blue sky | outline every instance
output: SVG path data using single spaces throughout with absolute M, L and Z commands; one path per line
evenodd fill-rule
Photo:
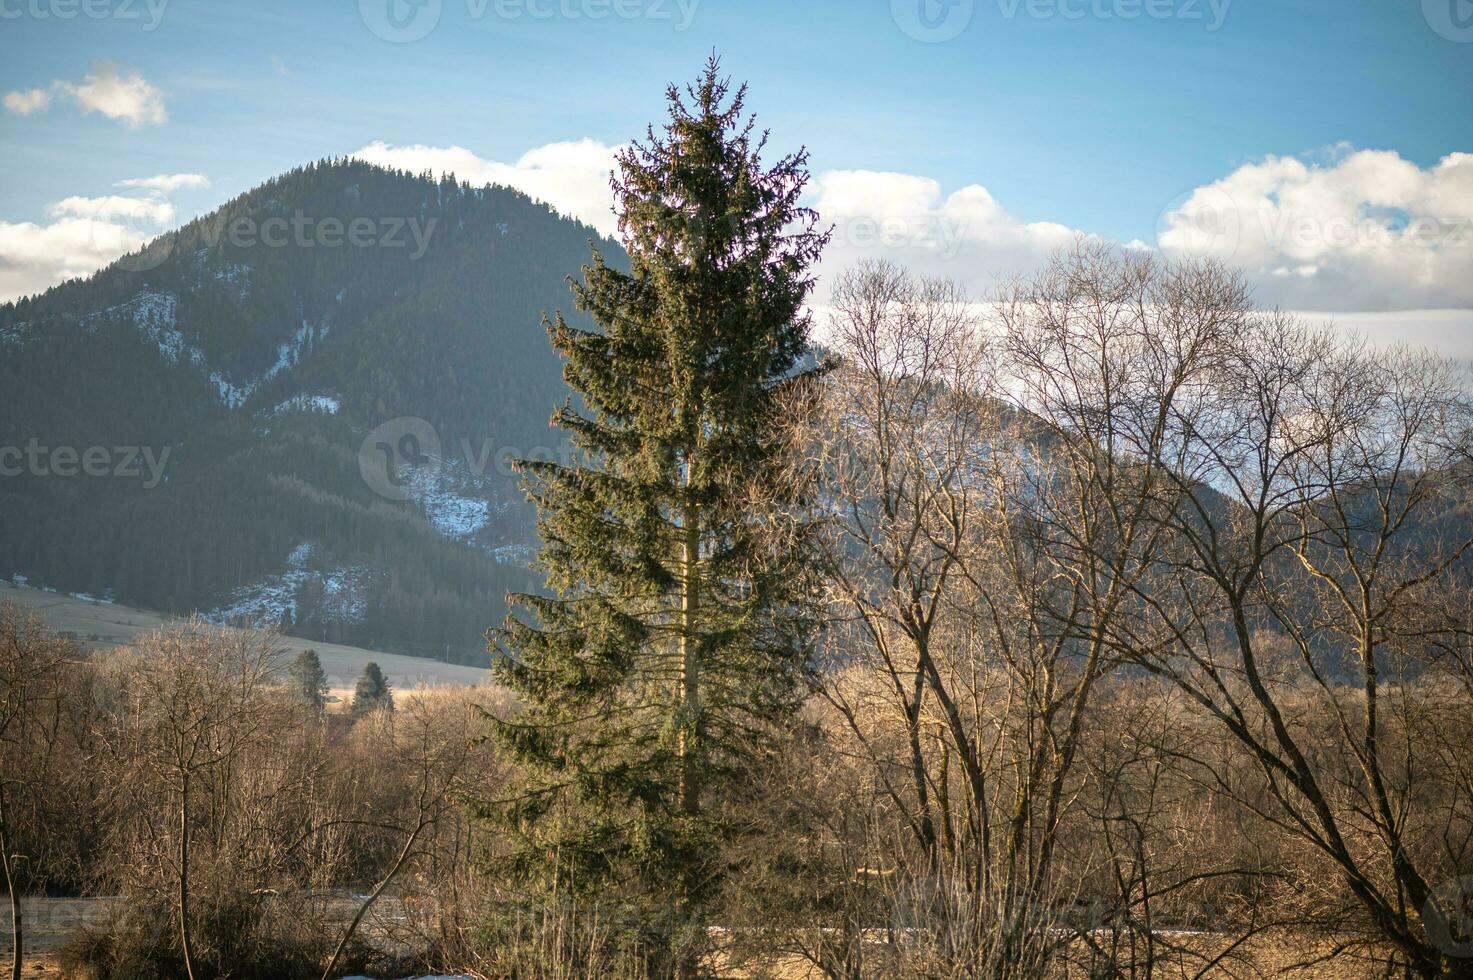
M 1051 224 L 1124 242 L 1156 243 L 1166 209 L 1182 207 L 1198 191 L 1268 159 L 1295 158 L 1312 173 L 1273 178 L 1336 187 L 1341 165 L 1360 151 L 1385 151 L 1425 177 L 1413 194 L 1444 221 L 1462 216 L 1467 173 L 1430 177 L 1445 157 L 1473 151 L 1473 30 L 1469 0 L 863 0 L 823 3 L 715 0 L 426 0 L 418 11 L 403 0 L 311 0 L 228 3 L 209 0 L 53 0 L 0 0 L 0 91 L 52 93 L 45 108 L 0 112 L 7 177 L 0 185 L 0 223 L 44 225 L 58 200 L 116 195 L 118 180 L 182 173 L 205 175 L 210 186 L 173 190 L 169 202 L 183 219 L 296 164 L 369 146 L 463 148 L 482 160 L 512 162 L 538 147 L 582 139 L 611 148 L 661 116 L 665 83 L 691 78 L 713 49 L 733 75 L 751 82 L 750 106 L 781 148 L 807 144 L 815 173 L 855 171 L 907 175 L 934 182 L 942 199 L 915 206 L 943 213 L 953 192 L 978 185 L 1013 222 Z M 67 94 L 105 62 L 124 79 L 141 78 L 160 102 L 167 121 L 83 112 L 83 97 Z M 434 27 L 418 40 L 394 44 L 373 32 L 390 5 Z M 1411 306 L 1464 307 L 1463 293 L 1443 289 Z M 1363 172 L 1361 198 L 1393 178 Z M 924 12 L 940 23 L 928 42 L 917 18 Z M 1366 310 L 1408 303 L 1372 297 L 1358 302 Z M 1452 273 L 1470 256 L 1453 252 Z M 1416 207 L 1392 201 L 1402 218 Z

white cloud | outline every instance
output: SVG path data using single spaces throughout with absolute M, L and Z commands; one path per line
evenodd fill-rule
M 129 178 L 115 182 L 114 186 L 120 188 L 135 188 L 153 190 L 166 195 L 182 189 L 200 189 L 209 187 L 210 183 L 207 177 L 201 174 L 189 173 L 180 173 L 176 174 L 161 174 L 144 178 Z
M 43 111 L 49 107 L 51 100 L 51 94 L 47 89 L 41 88 L 22 91 L 13 91 L 6 94 L 3 101 L 5 108 L 11 112 L 24 116 Z
M 1342 151 L 1332 166 L 1314 167 L 1292 159 L 1274 158 L 1236 170 L 1222 180 L 1189 193 L 1163 216 L 1158 245 L 1167 258 L 1212 256 L 1245 269 L 1260 303 L 1278 305 L 1382 346 L 1400 343 L 1429 347 L 1473 365 L 1473 199 L 1473 154 L 1452 154 L 1424 170 L 1391 153 Z M 1003 208 L 983 186 L 973 184 L 946 195 L 936 181 L 916 175 L 832 170 L 814 178 L 811 204 L 835 230 L 822 264 L 825 280 L 862 258 L 888 258 L 917 271 L 959 280 L 975 299 L 986 299 L 998 278 L 1032 271 L 1084 233 L 1060 223 L 1023 221 Z M 1121 246 L 1132 251 L 1152 251 L 1152 246 L 1135 239 Z M 827 291 L 821 282 L 815 301 L 822 305 Z
M 99 112 L 110 118 L 122 120 L 131 127 L 145 123 L 161 124 L 167 121 L 162 92 L 137 73 L 119 74 L 117 66 L 109 63 L 100 63 L 80 84 L 62 83 L 84 112 Z
M 906 174 L 857 170 L 834 170 L 820 173 L 810 186 L 811 204 L 826 225 L 833 225 L 832 238 L 823 258 L 824 273 L 836 272 L 866 258 L 887 258 L 923 274 L 948 277 L 962 282 L 975 297 L 988 294 L 999 277 L 1026 273 L 1042 264 L 1052 252 L 1070 245 L 1086 233 L 1054 222 L 1024 222 L 1004 209 L 984 186 L 972 183 L 945 196 L 939 183 L 929 178 Z
M 511 164 L 483 158 L 461 146 L 437 147 L 417 144 L 396 146 L 377 141 L 351 155 L 375 164 L 416 172 L 450 173 L 473 184 L 493 183 L 510 186 L 553 206 L 560 212 L 589 224 L 604 235 L 616 235 L 609 180 L 619 148 L 588 139 L 574 141 L 553 143 L 528 151 Z
M 1380 338 L 1401 330 L 1463 357 L 1473 357 L 1473 308 L 1473 153 L 1452 153 L 1425 170 L 1393 153 L 1339 147 L 1330 163 L 1315 166 L 1293 158 L 1273 157 L 1238 168 L 1222 179 L 1184 194 L 1162 217 L 1157 246 L 1167 258 L 1213 257 L 1245 270 L 1260 303 L 1292 309 L 1326 311 L 1442 311 L 1412 318 L 1418 328 L 1411 332 L 1405 317 L 1363 321 L 1369 336 Z M 910 174 L 838 170 L 820 173 L 812 183 L 810 204 L 836 228 L 822 265 L 826 278 L 864 257 L 889 258 L 918 271 L 958 279 L 974 297 L 987 297 L 998 278 L 1030 272 L 1085 233 L 1062 223 L 1023 220 L 1009 212 L 983 187 L 974 183 L 947 194 L 935 180 Z M 1136 252 L 1153 248 L 1134 239 L 1120 246 Z
M 48 89 L 8 92 L 3 101 L 9 111 L 26 116 L 49 108 L 54 96 L 68 98 L 85 113 L 96 112 L 134 127 L 146 124 L 162 124 L 168 120 L 163 93 L 135 70 L 123 69 L 111 62 L 100 62 L 79 82 L 61 79 L 53 82 Z
M 71 196 L 50 204 L 45 211 L 50 223 L 0 221 L 0 302 L 40 292 L 64 280 L 90 274 L 123 255 L 136 250 L 175 221 L 176 209 L 169 201 L 156 197 L 140 198 L 110 195 L 99 197 Z
M 166 200 L 143 199 L 112 195 L 101 197 L 87 197 L 73 196 L 54 203 L 47 208 L 47 215 L 54 218 L 67 217 L 79 217 L 101 222 L 114 223 L 119 217 L 130 223 L 154 226 L 164 225 L 173 220 L 175 213 L 175 207 Z
M 1336 157 L 1324 166 L 1273 156 L 1242 166 L 1217 182 L 1195 189 L 1163 215 L 1158 241 L 1166 256 L 1210 256 L 1244 269 L 1254 283 L 1261 303 L 1335 311 L 1420 309 L 1473 306 L 1473 153 L 1452 153 L 1425 170 L 1390 151 L 1339 149 Z
M 64 217 L 48 224 L 0 222 L 0 302 L 40 292 L 61 281 L 93 272 L 124 254 L 141 246 L 148 237 L 125 225 L 76 217 Z

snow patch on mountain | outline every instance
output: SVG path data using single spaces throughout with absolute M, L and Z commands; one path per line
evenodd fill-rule
M 431 526 L 444 536 L 460 541 L 469 540 L 489 525 L 492 518 L 506 511 L 508 503 L 492 499 L 492 490 L 474 474 L 464 460 L 431 457 L 427 465 L 401 465 L 397 473 L 407 495 L 420 506 Z
M 324 622 L 361 623 L 366 613 L 368 592 L 376 576 L 374 570 L 364 565 L 342 566 L 325 570 L 315 570 L 308 567 L 313 553 L 312 543 L 305 542 L 292 549 L 287 558 L 285 572 L 233 590 L 224 604 L 201 615 L 212 622 L 273 626 L 288 621 L 297 621 L 303 614 L 316 616 Z M 299 611 L 298 602 L 304 592 L 317 593 L 315 586 L 320 586 L 319 608 Z
M 210 379 L 216 387 L 222 402 L 232 409 L 238 409 L 263 385 L 296 365 L 308 344 L 326 336 L 328 329 L 324 323 L 321 327 L 304 318 L 292 337 L 278 346 L 276 361 L 259 376 L 252 380 L 236 383 L 219 370 L 211 372 Z
M 89 332 L 95 331 L 99 322 L 105 319 L 121 319 L 130 320 L 143 338 L 154 344 L 165 359 L 172 363 L 201 367 L 205 359 L 203 351 L 189 343 L 177 324 L 177 298 L 174 294 L 142 290 L 127 302 L 84 316 L 81 322 Z
M 8 326 L 0 325 L 0 348 L 19 348 L 24 342 L 31 328 L 31 321 L 20 321 Z
M 531 568 L 537 557 L 537 548 L 528 544 L 511 544 L 496 547 L 489 549 L 493 558 L 500 564 Z
M 228 263 L 214 272 L 214 278 L 218 281 L 227 282 L 233 284 L 249 283 L 252 270 L 250 266 L 237 263 Z
M 254 391 L 256 387 L 252 384 L 238 386 L 229 381 L 221 371 L 214 371 L 209 374 L 209 379 L 216 387 L 218 396 L 225 405 L 232 409 L 239 409 Z
M 270 410 L 270 414 L 274 415 L 289 411 L 295 411 L 314 412 L 328 414 L 337 414 L 342 406 L 338 398 L 320 394 L 299 394 L 279 404 Z
M 177 298 L 174 294 L 142 290 L 127 302 L 84 316 L 81 322 L 91 332 L 102 319 L 129 319 L 143 337 L 157 346 L 161 356 L 172 363 L 204 368 L 207 360 L 203 351 L 189 342 L 177 324 Z M 260 376 L 237 382 L 221 369 L 211 370 L 207 375 L 222 403 L 231 409 L 239 409 L 263 385 L 297 365 L 308 346 L 328 336 L 329 328 L 325 321 L 319 324 L 302 317 L 299 326 L 288 340 L 278 345 L 276 359 Z M 242 265 L 240 274 L 245 275 L 250 270 Z

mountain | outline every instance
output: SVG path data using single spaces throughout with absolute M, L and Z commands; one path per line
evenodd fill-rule
M 566 278 L 586 262 L 594 231 L 507 187 L 479 187 L 337 159 L 300 168 L 250 191 L 94 275 L 0 307 L 0 576 L 172 613 L 200 611 L 222 621 L 279 621 L 291 635 L 470 663 L 484 661 L 483 629 L 502 620 L 505 591 L 531 586 L 532 520 L 504 460 L 512 455 L 556 451 L 559 441 L 546 419 L 567 393 L 540 319 L 543 312 L 569 306 Z M 612 263 L 624 261 L 617 243 L 596 242 Z

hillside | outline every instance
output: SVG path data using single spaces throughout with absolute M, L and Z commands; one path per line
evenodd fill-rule
M 129 644 L 136 636 L 168 625 L 169 618 L 145 610 L 0 582 L 0 602 L 13 601 L 42 619 L 50 628 L 71 636 L 79 646 L 88 651 Z M 484 670 L 470 666 L 449 664 L 344 645 L 306 641 L 284 636 L 281 641 L 284 663 L 308 647 L 317 651 L 327 675 L 331 695 L 345 700 L 350 698 L 356 680 L 369 660 L 378 663 L 395 690 L 408 690 L 423 685 L 459 684 L 470 685 L 482 682 L 488 676 Z
M 0 481 L 0 577 L 174 614 L 199 611 L 223 622 L 271 622 L 296 636 L 470 663 L 484 663 L 483 630 L 503 618 L 503 593 L 530 585 L 531 523 L 504 458 L 555 445 L 546 418 L 563 396 L 560 370 L 540 323 L 542 312 L 569 306 L 566 278 L 587 261 L 591 230 L 506 187 L 477 187 L 342 160 L 300 168 L 241 196 L 85 280 L 72 281 L 0 309 L 0 444 L 23 451 Z M 621 261 L 617 244 L 601 242 L 603 253 Z

